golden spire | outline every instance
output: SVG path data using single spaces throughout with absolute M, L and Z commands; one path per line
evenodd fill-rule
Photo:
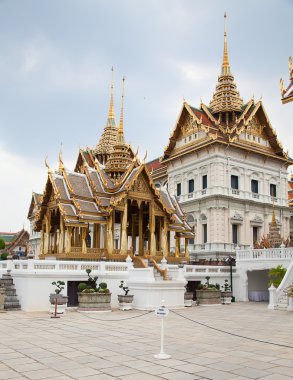
M 226 24 L 226 20 L 227 16 L 225 11 L 224 18 L 224 50 L 223 54 L 222 71 L 222 75 L 226 75 L 230 74 L 230 68 L 228 56 L 227 39 Z
M 124 138 L 123 124 L 124 102 L 124 86 L 125 78 L 123 75 L 122 83 L 122 87 L 121 104 L 120 121 L 119 125 L 117 141 L 118 145 L 122 145 L 125 143 Z
M 111 69 L 112 73 L 111 89 L 110 104 L 109 113 L 108 118 L 112 118 L 113 120 L 115 118 L 114 107 L 114 70 L 113 65 Z
M 234 81 L 234 78 L 231 72 L 230 67 L 228 55 L 227 39 L 226 22 L 227 16 L 225 12 L 224 17 L 224 48 L 222 65 L 221 74 L 218 78 L 218 82 L 216 86 L 216 91 L 214 92 L 212 101 L 210 102 L 210 106 L 212 114 L 223 113 L 225 114 L 226 122 L 227 123 L 231 120 L 233 120 L 233 115 L 229 117 L 229 113 L 238 112 L 242 112 L 243 101 L 240 97 L 237 87 Z

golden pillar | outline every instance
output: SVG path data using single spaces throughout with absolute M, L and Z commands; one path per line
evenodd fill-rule
M 155 217 L 154 206 L 154 202 L 150 202 L 149 207 L 149 214 L 150 240 L 150 254 L 151 256 L 155 256 L 156 254 L 156 247 L 155 228 Z
M 123 213 L 121 227 L 121 248 L 120 253 L 122 254 L 126 254 L 127 252 L 128 245 L 127 232 L 127 228 L 128 210 L 128 203 L 126 199 L 125 202 L 124 209 Z
M 113 253 L 113 211 L 109 216 L 106 231 L 107 229 L 107 234 L 105 234 L 105 241 L 107 249 L 109 255 L 112 255 Z
M 163 255 L 166 259 L 168 256 L 169 249 L 168 238 L 168 228 L 167 219 L 165 216 L 164 220 L 164 224 L 163 239 Z
M 64 227 L 64 223 L 62 217 L 60 217 L 60 229 L 59 238 L 58 249 L 58 253 L 63 253 L 64 239 L 64 232 L 65 234 Z
M 144 248 L 143 241 L 144 243 L 143 234 L 143 206 L 142 202 L 139 206 L 139 255 L 142 256 L 144 255 Z
M 175 250 L 175 257 L 179 258 L 180 256 L 180 236 L 176 234 L 175 235 L 175 243 L 176 241 Z
M 82 244 L 82 253 L 86 254 L 87 252 L 86 240 L 87 232 L 87 227 L 85 228 L 81 228 L 81 232 Z
M 135 226 L 136 228 L 135 223 L 136 219 L 134 218 L 136 217 L 133 213 L 131 221 L 132 224 L 131 225 L 132 243 L 132 253 L 134 254 L 136 251 L 136 235 Z
M 66 230 L 66 247 L 65 249 L 66 253 L 70 253 L 71 249 L 71 241 L 72 227 L 68 226 Z

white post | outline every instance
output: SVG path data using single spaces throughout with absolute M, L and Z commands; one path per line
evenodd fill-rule
M 270 288 L 268 289 L 269 291 L 269 302 L 268 309 L 272 310 L 276 309 L 276 290 L 277 290 L 273 284 L 272 284 Z
M 156 315 L 160 317 L 161 319 L 161 342 L 160 353 L 153 356 L 158 359 L 167 359 L 171 358 L 171 355 L 166 354 L 164 351 L 164 318 L 168 315 L 169 311 L 169 310 L 165 308 L 164 303 L 164 301 L 162 301 L 162 306 L 156 310 Z

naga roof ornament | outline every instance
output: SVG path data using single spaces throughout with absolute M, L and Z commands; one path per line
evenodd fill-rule
M 243 101 L 240 97 L 237 87 L 234 81 L 234 77 L 231 72 L 229 61 L 228 52 L 227 42 L 226 21 L 227 16 L 225 12 L 224 19 L 224 48 L 222 66 L 221 74 L 219 75 L 215 93 L 214 93 L 212 101 L 210 103 L 210 107 L 212 114 L 215 114 L 225 112 L 241 112 L 243 105 Z

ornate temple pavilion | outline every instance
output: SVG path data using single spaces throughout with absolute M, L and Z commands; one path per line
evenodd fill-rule
M 281 95 L 282 99 L 281 99 L 283 104 L 293 101 L 293 70 L 292 57 L 289 57 L 289 74 L 290 76 L 289 81 L 290 79 L 289 84 L 285 89 L 283 79 L 280 79 L 280 85 Z
M 159 259 L 165 256 L 168 261 L 177 261 L 181 258 L 188 258 L 188 239 L 194 237 L 193 231 L 188 224 L 175 196 L 170 195 L 166 187 L 156 188 L 144 161 L 140 161 L 129 145 L 125 143 L 123 123 L 123 110 L 124 88 L 122 94 L 120 121 L 118 128 L 115 121 L 113 94 L 113 80 L 112 78 L 110 108 L 107 122 L 100 140 L 96 147 L 92 148 L 80 149 L 75 170 L 68 170 L 63 163 L 61 150 L 59 156 L 59 169 L 52 171 L 47 163 L 48 175 L 47 181 L 40 205 L 35 217 L 35 230 L 40 231 L 41 237 L 40 258 L 46 258 L 95 260 L 100 259 L 124 260 L 129 255 Z M 170 253 L 170 239 L 175 239 L 175 250 Z

